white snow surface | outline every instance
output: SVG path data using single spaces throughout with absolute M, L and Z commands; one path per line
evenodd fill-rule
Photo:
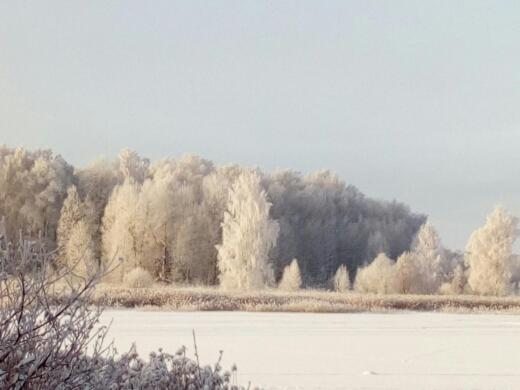
M 128 350 L 134 340 L 141 355 L 160 348 L 173 353 L 182 345 L 188 346 L 188 355 L 193 356 L 192 329 L 195 329 L 201 364 L 214 364 L 220 350 L 224 350 L 223 366 L 228 368 L 237 363 L 239 383 L 247 386 L 248 382 L 266 389 L 481 389 L 520 389 L 520 316 L 487 314 L 404 313 L 382 314 L 365 313 L 361 314 L 256 313 L 236 312 L 178 312 L 131 310 L 106 310 L 102 317 L 102 324 L 112 322 L 109 339 L 114 338 L 119 353 Z

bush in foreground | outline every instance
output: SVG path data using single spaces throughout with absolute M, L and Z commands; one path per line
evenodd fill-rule
M 107 327 L 96 327 L 102 310 L 90 306 L 94 286 L 100 277 L 99 273 L 81 282 L 70 283 L 71 270 L 61 266 L 57 271 L 49 272 L 53 259 L 40 244 L 21 241 L 16 246 L 6 245 L 0 238 L 0 389 L 105 389 L 120 390 L 141 389 L 179 389 L 238 389 L 231 382 L 231 374 L 222 372 L 219 360 L 214 367 L 202 367 L 196 362 L 185 357 L 184 347 L 175 356 L 160 351 L 151 355 L 148 362 L 140 359 L 134 347 L 129 353 L 117 357 L 111 345 L 104 345 Z
M 93 376 L 88 384 L 93 389 L 142 390 L 173 390 L 196 389 L 216 389 L 227 390 L 237 389 L 239 388 L 230 384 L 234 372 L 222 372 L 219 359 L 213 368 L 209 366 L 201 367 L 197 362 L 186 357 L 186 349 L 183 347 L 173 355 L 160 351 L 150 353 L 148 361 L 144 361 L 137 353 L 134 345 L 131 350 L 117 359 L 106 359 L 100 363 L 98 373 L 94 378 Z

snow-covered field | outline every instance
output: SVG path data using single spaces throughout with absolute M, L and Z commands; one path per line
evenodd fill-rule
M 114 338 L 119 351 L 126 351 L 133 341 L 137 342 L 138 351 L 142 354 L 161 347 L 174 353 L 180 345 L 187 345 L 189 353 L 193 353 L 192 328 L 196 333 L 201 363 L 214 363 L 220 349 L 224 350 L 223 366 L 229 367 L 234 363 L 238 365 L 239 382 L 246 385 L 250 381 L 267 389 L 383 389 L 520 389 L 520 316 L 488 314 L 401 313 L 387 314 L 326 314 L 215 312 L 174 312 L 123 310 L 106 310 L 101 320 L 106 323 L 113 319 L 110 336 Z

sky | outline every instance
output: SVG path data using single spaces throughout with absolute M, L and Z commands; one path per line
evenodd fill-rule
M 0 1 L 0 145 L 51 148 L 75 165 L 84 165 L 100 156 L 115 157 L 119 150 L 127 146 L 152 159 L 191 153 L 222 163 L 234 162 L 265 169 L 290 168 L 305 173 L 328 168 L 372 198 L 404 201 L 415 211 L 427 214 L 447 247 L 463 248 L 471 232 L 485 221 L 485 215 L 500 203 L 520 217 L 520 1 L 246 1 L 117 1 L 91 0 L 86 3 L 67 0 L 38 2 Z

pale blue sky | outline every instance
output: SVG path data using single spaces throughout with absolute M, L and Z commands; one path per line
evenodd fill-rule
M 0 143 L 32 147 L 50 147 L 74 164 L 83 164 L 99 155 L 113 156 L 126 145 L 151 158 L 195 153 L 219 162 L 234 162 L 266 168 L 291 168 L 305 172 L 328 167 L 372 197 L 403 200 L 415 210 L 429 214 L 447 246 L 463 247 L 470 232 L 482 222 L 486 213 L 499 201 L 520 216 L 520 2 L 514 1 L 164 1 L 42 1 L 0 1 Z

